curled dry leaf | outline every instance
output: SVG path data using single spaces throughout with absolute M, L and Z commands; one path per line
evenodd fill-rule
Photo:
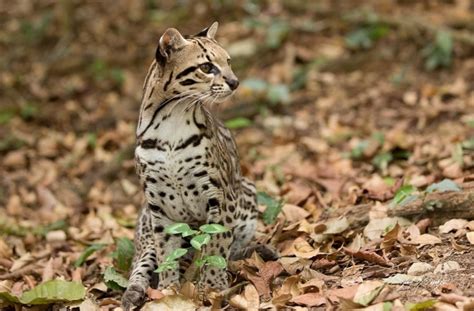
M 474 232 L 468 232 L 467 231 L 466 236 L 468 240 L 471 245 L 474 245 Z
M 469 251 L 470 249 L 470 247 L 466 245 L 467 246 L 458 243 L 454 237 L 450 237 L 450 240 L 449 238 L 452 248 L 453 246 L 453 249 L 460 252 L 463 251 Z
M 254 286 L 250 284 L 247 284 L 244 289 L 244 293 L 241 295 L 236 295 L 231 298 L 229 302 L 233 306 L 237 308 L 247 310 L 254 311 L 259 310 L 260 301 L 259 298 L 259 294 Z
M 160 299 L 164 297 L 164 295 L 160 290 L 151 288 L 149 287 L 146 292 L 147 296 L 152 300 L 156 300 Z
M 331 289 L 326 291 L 326 295 L 330 300 L 334 302 L 338 302 L 340 297 L 341 298 L 351 300 L 352 300 L 356 293 L 359 286 L 360 285 L 355 285 L 347 287 Z
M 361 305 L 366 306 L 370 304 L 373 300 L 375 300 L 380 293 L 384 287 L 384 283 L 380 281 L 366 281 L 359 285 L 359 286 L 354 296 L 353 301 Z
M 262 295 L 265 300 L 271 297 L 271 291 L 270 284 L 271 286 L 271 281 L 283 271 L 282 265 L 278 262 L 274 261 L 266 262 L 260 267 L 259 266 L 259 271 L 255 274 L 245 268 L 242 272 L 246 278 L 252 282 L 260 295 Z
M 340 218 L 328 220 L 325 224 L 326 225 L 326 229 L 323 234 L 339 234 L 343 232 L 349 228 L 349 223 L 346 217 L 340 217 Z
M 277 288 L 273 294 L 272 302 L 276 305 L 280 305 L 284 304 L 290 300 L 295 297 L 301 294 L 301 290 L 299 284 L 301 278 L 300 275 L 292 275 L 284 280 L 280 288 Z
M 392 229 L 384 235 L 383 240 L 380 246 L 382 249 L 387 250 L 391 249 L 395 244 L 398 240 L 399 235 L 401 231 L 401 226 L 397 223 Z
M 170 295 L 162 298 L 158 300 L 149 302 L 144 305 L 141 310 L 146 311 L 174 311 L 178 310 L 187 311 L 195 311 L 197 307 L 192 301 L 188 299 L 181 295 Z
M 30 254 L 32 253 L 26 253 L 23 255 L 18 259 L 14 261 L 12 267 L 11 265 L 10 271 L 13 272 L 18 270 L 24 267 L 30 263 L 34 261 L 34 257 Z
M 409 284 L 421 282 L 424 278 L 420 276 L 415 276 L 404 274 L 396 274 L 392 276 L 384 279 L 383 280 L 384 282 L 388 284 L 403 285 L 401 284 L 407 285 Z
M 421 235 L 420 235 L 411 239 L 410 244 L 413 244 L 421 246 L 427 245 L 431 245 L 440 244 L 442 243 L 441 239 L 433 235 L 429 234 L 423 234 Z
M 471 231 L 474 231 L 474 220 L 472 220 L 468 222 L 465 226 L 465 228 Z
M 295 223 L 306 218 L 310 215 L 310 213 L 304 209 L 298 206 L 290 204 L 284 204 L 282 208 L 282 211 L 285 216 L 286 220 L 290 222 L 291 223 Z
M 430 227 L 432 223 L 431 219 L 427 218 L 426 218 L 417 222 L 416 225 L 421 233 L 425 233 L 427 231 L 428 227 Z
M 391 228 L 398 224 L 402 227 L 406 227 L 412 223 L 406 219 L 399 217 L 387 217 L 380 219 L 371 219 L 368 225 L 364 229 L 364 235 L 371 240 L 375 240 L 378 239 L 385 234 L 387 228 Z
M 295 257 L 281 257 L 279 260 L 286 272 L 290 274 L 290 275 L 294 275 L 298 274 L 298 272 L 302 271 L 305 267 L 309 267 L 311 265 L 312 261 L 308 259 L 301 258 Z
M 320 306 L 326 304 L 326 297 L 319 293 L 307 293 L 291 298 L 291 302 L 301 305 L 312 307 Z
M 422 262 L 416 262 L 411 265 L 407 272 L 408 275 L 415 276 L 423 275 L 434 270 L 434 268 L 431 264 Z
M 443 234 L 444 234 L 448 233 L 452 231 L 456 231 L 462 229 L 468 222 L 467 220 L 463 219 L 452 219 L 450 220 L 449 220 L 444 224 L 440 226 L 439 227 L 439 232 Z
M 308 259 L 314 257 L 320 253 L 319 249 L 316 249 L 311 246 L 304 238 L 300 237 L 297 237 L 293 242 L 290 249 L 289 253 L 301 258 L 306 258 Z
M 354 252 L 347 248 L 343 248 L 344 252 L 349 255 L 359 259 L 362 259 L 372 263 L 378 264 L 384 266 L 392 266 L 393 264 L 389 261 L 383 257 L 377 254 L 373 251 L 360 251 Z
M 42 282 L 45 282 L 50 280 L 53 279 L 54 274 L 53 265 L 53 258 L 50 258 L 45 265 L 43 269 L 42 276 Z

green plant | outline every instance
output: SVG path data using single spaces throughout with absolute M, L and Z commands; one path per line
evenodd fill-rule
M 105 271 L 103 276 L 105 284 L 111 289 L 116 290 L 122 290 L 127 287 L 128 281 L 122 273 L 124 273 L 130 269 L 132 261 L 134 254 L 134 247 L 133 242 L 129 239 L 124 237 L 116 240 L 116 248 L 114 252 L 110 255 L 114 260 L 114 266 L 107 267 Z M 84 251 L 84 258 L 79 257 L 84 260 L 91 254 L 95 251 L 101 249 L 100 243 L 96 245 L 98 246 L 92 247 L 92 246 Z M 82 262 L 80 261 L 75 264 L 82 264 Z
M 217 255 L 202 256 L 201 251 L 202 247 L 208 244 L 211 239 L 212 234 L 227 232 L 229 229 L 219 224 L 206 224 L 199 227 L 199 230 L 195 230 L 185 223 L 175 223 L 165 228 L 165 233 L 175 235 L 180 235 L 183 237 L 192 237 L 190 241 L 191 246 L 196 250 L 196 254 L 194 257 L 194 264 L 198 267 L 203 267 L 204 265 L 208 265 L 223 269 L 228 265 L 224 257 Z M 155 272 L 160 272 L 168 270 L 177 270 L 179 265 L 178 259 L 187 254 L 190 249 L 182 248 L 178 248 L 166 256 L 164 261 L 158 267 Z
M 453 43 L 452 35 L 448 32 L 443 30 L 439 30 L 436 34 L 434 42 L 430 44 L 424 49 L 423 49 L 422 53 L 425 58 L 425 68 L 428 70 L 432 70 L 443 67 L 449 67 L 452 61 Z
M 267 224 L 271 224 L 274 222 L 278 215 L 280 213 L 284 203 L 283 200 L 277 200 L 272 197 L 266 193 L 264 192 L 258 192 L 257 195 L 257 199 L 259 204 L 263 204 L 267 207 L 264 212 L 263 215 L 263 221 Z
M 226 127 L 230 128 L 231 129 L 237 129 L 244 128 L 248 127 L 252 125 L 252 121 L 250 119 L 242 117 L 236 117 L 225 122 Z
M 461 188 L 453 181 L 449 179 L 445 179 L 437 183 L 434 183 L 427 187 L 424 191 L 420 191 L 415 187 L 408 184 L 401 187 L 397 190 L 392 201 L 390 205 L 392 207 L 399 206 L 403 206 L 408 204 L 418 199 L 425 200 L 427 194 L 435 192 L 445 192 L 449 191 L 456 192 L 461 191 Z
M 112 67 L 106 62 L 104 60 L 97 58 L 89 65 L 88 70 L 89 72 L 96 81 L 100 81 L 107 80 L 114 82 L 115 84 L 119 86 L 123 84 L 125 78 L 123 72 L 120 68 Z
M 271 84 L 264 80 L 256 78 L 252 78 L 242 81 L 242 88 L 248 92 L 252 94 L 266 104 L 275 105 L 280 103 L 285 104 L 290 102 L 290 91 L 288 86 L 284 84 Z
M 355 30 L 351 32 L 345 36 L 345 42 L 349 48 L 358 49 L 367 49 L 371 48 L 376 41 L 387 35 L 390 29 L 387 25 L 379 21 L 377 16 L 374 14 L 368 14 L 366 22 Z

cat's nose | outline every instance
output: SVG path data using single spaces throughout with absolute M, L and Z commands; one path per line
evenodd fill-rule
M 225 81 L 229 86 L 231 90 L 235 90 L 239 85 L 239 81 L 237 79 L 233 79 L 225 78 Z

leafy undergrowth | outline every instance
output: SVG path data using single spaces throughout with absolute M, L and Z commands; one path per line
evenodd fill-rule
M 265 262 L 256 254 L 245 260 L 228 263 L 232 286 L 223 293 L 210 293 L 204 308 L 225 306 L 229 309 L 288 309 L 449 310 L 474 308 L 473 275 L 474 267 L 474 227 L 472 210 L 474 171 L 474 73 L 472 29 L 473 12 L 460 1 L 432 1 L 426 3 L 366 1 L 364 8 L 355 1 L 345 1 L 335 6 L 332 1 L 272 1 L 268 5 L 246 0 L 244 5 L 215 1 L 192 2 L 186 10 L 166 0 L 157 6 L 148 1 L 91 2 L 67 1 L 38 3 L 20 2 L 0 9 L 9 18 L 0 20 L 0 90 L 0 298 L 1 308 L 49 308 L 52 304 L 78 306 L 85 310 L 118 309 L 133 255 L 133 229 L 142 197 L 134 171 L 133 152 L 142 81 L 160 34 L 170 25 L 189 33 L 202 28 L 219 16 L 218 40 L 230 51 L 235 71 L 242 81 L 234 100 L 217 109 L 235 133 L 244 174 L 257 182 L 260 214 L 256 240 L 276 246 L 282 258 Z M 149 289 L 150 308 L 193 310 L 198 306 L 194 285 L 186 282 L 179 293 Z

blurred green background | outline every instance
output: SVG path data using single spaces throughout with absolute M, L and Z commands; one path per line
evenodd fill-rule
M 12 264 L 30 252 L 36 256 L 45 250 L 51 255 L 35 257 L 45 266 L 54 259 L 55 275 L 81 280 L 88 287 L 101 283 L 104 270 L 112 265 L 113 259 L 104 255 L 122 241 L 133 251 L 131 239 L 142 196 L 134 170 L 133 149 L 143 81 L 161 35 L 170 26 L 186 34 L 196 33 L 217 20 L 220 24 L 216 39 L 232 54 L 232 67 L 242 83 L 232 100 L 217 107 L 217 112 L 236 135 L 244 174 L 256 181 L 257 188 L 275 198 L 276 205 L 281 210 L 280 197 L 287 203 L 279 217 L 294 222 L 302 218 L 313 224 L 319 221 L 322 213 L 363 203 L 378 204 L 394 197 L 394 189 L 404 184 L 412 190 L 421 189 L 446 177 L 461 183 L 474 180 L 474 0 L 375 0 L 177 1 L 106 0 L 102 1 L 62 0 L 23 1 L 3 0 L 0 4 L 0 206 L 0 269 L 7 274 Z M 33 276 L 14 278 L 18 288 L 51 278 L 32 271 Z M 98 247 L 80 260 L 84 248 L 108 244 L 101 255 L 87 259 Z M 259 233 L 274 230 L 259 221 Z M 128 268 L 118 268 L 125 275 Z M 100 299 L 108 297 L 105 289 Z

